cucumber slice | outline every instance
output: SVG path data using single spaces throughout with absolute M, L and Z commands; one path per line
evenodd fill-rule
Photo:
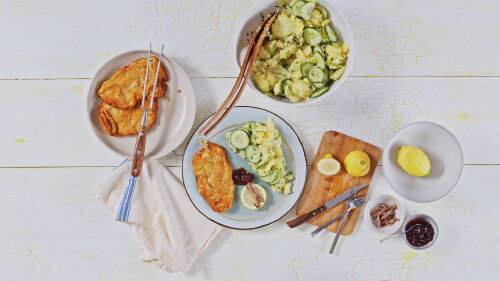
M 328 11 L 323 7 L 319 5 L 315 5 L 317 6 L 315 8 L 319 11 L 320 11 L 323 17 L 323 19 L 328 19 Z
M 269 184 L 269 183 L 274 181 L 276 179 L 277 175 L 277 171 L 275 170 L 268 174 L 261 177 L 260 177 L 262 181 L 263 181 Z
M 253 121 L 248 121 L 250 122 L 246 122 L 243 126 L 243 129 L 248 130 L 246 131 L 250 132 L 254 129 L 255 125 L 255 122 Z
M 257 169 L 257 174 L 261 179 L 268 176 L 272 174 L 272 171 L 267 171 L 263 168 L 260 168 L 260 165 Z
M 241 129 L 237 129 L 233 131 L 232 130 L 230 137 L 230 143 L 234 148 L 239 149 L 244 149 L 249 145 L 250 141 L 250 139 L 246 131 L 245 131 Z
M 308 63 L 304 63 L 301 68 L 301 73 L 302 71 L 303 76 L 307 78 L 309 74 L 310 69 L 315 66 L 314 65 L 314 64 L 307 62 Z
M 274 128 L 274 140 L 276 140 L 280 137 L 280 133 L 278 129 L 276 128 Z
M 292 95 L 291 84 L 292 83 L 290 79 L 286 79 L 284 80 L 283 80 L 281 85 L 282 89 L 282 93 L 287 97 L 291 95 Z
M 327 86 L 324 87 L 319 89 L 314 92 L 311 96 L 311 98 L 315 98 L 320 96 L 327 92 L 331 88 Z
M 260 87 L 256 86 L 259 91 L 264 94 L 270 96 L 271 96 L 273 95 L 269 92 L 262 90 Z
M 279 182 L 282 177 L 282 173 L 283 174 L 281 170 L 276 170 L 274 175 L 274 179 L 270 182 L 269 181 L 269 185 L 273 185 Z
M 261 156 L 261 152 L 260 152 L 258 147 L 253 145 L 249 145 L 245 150 L 246 156 L 251 163 L 258 163 L 260 160 Z
M 313 56 L 317 60 L 316 62 L 316 66 L 320 67 L 322 69 L 326 69 L 326 64 L 324 56 L 320 53 L 319 52 L 315 52 Z
M 306 20 L 310 20 L 312 12 L 316 5 L 314 2 L 309 2 L 305 4 L 301 7 L 301 12 L 302 18 L 304 18 Z
M 318 83 L 312 83 L 315 88 L 318 89 L 319 89 L 325 86 L 326 84 L 322 82 Z
M 323 68 L 324 74 L 324 78 L 322 82 L 325 83 L 327 83 L 329 79 L 329 71 L 326 67 L 324 70 Z
M 264 158 L 261 158 L 260 162 L 259 162 L 257 170 L 258 169 L 264 169 L 269 161 L 271 157 L 271 155 L 270 154 L 266 154 L 268 155 Z
M 303 38 L 306 44 L 308 44 L 312 46 L 315 46 L 321 43 L 322 37 L 321 33 L 316 29 L 311 27 L 306 27 L 308 28 L 304 28 L 303 34 Z
M 324 57 L 325 54 L 323 49 L 324 48 L 319 45 L 315 46 L 314 45 L 313 51 L 314 53 L 317 52 L 321 53 Z
M 323 81 L 327 75 L 326 76 L 324 70 L 316 66 L 313 66 L 309 72 L 308 78 L 311 82 L 316 83 L 323 82 Z
M 336 42 L 337 40 L 337 36 L 333 29 L 328 25 L 325 25 L 323 29 L 327 37 L 330 42 Z
M 301 12 L 302 7 L 307 3 L 305 1 L 299 0 L 301 1 L 297 1 L 292 7 L 291 10 L 292 14 L 298 17 L 302 17 L 302 10 Z

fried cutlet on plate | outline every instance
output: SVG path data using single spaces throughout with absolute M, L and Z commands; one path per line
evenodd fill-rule
M 143 58 L 134 61 L 127 66 L 118 70 L 108 79 L 103 82 L 97 92 L 98 96 L 106 103 L 116 108 L 123 109 L 129 109 L 134 107 L 138 101 L 142 100 L 143 95 L 144 83 L 147 65 L 147 58 Z M 146 100 L 151 96 L 158 64 L 158 59 L 152 55 L 148 73 L 147 90 Z M 155 93 L 155 98 L 159 98 L 163 97 L 167 89 L 167 84 L 168 78 L 163 66 L 160 66 L 158 77 L 157 87 Z
M 224 148 L 221 146 L 214 143 L 203 141 L 199 141 L 202 149 L 194 155 L 192 163 L 193 165 L 193 170 L 197 179 L 198 190 L 201 195 L 215 212 L 223 212 L 229 210 L 232 206 L 234 195 L 235 186 L 232 177 L 232 168 L 229 162 Z
M 99 107 L 97 113 L 100 121 L 107 133 L 111 136 L 118 137 L 130 135 L 135 135 L 139 133 L 140 126 L 141 120 L 142 122 L 143 111 L 141 107 L 142 103 L 140 101 L 135 107 L 128 109 L 121 109 L 113 107 L 105 102 L 102 102 Z M 148 113 L 147 128 L 148 129 L 156 122 L 158 105 L 157 104 L 157 99 L 155 98 L 151 109 Z M 145 101 L 145 107 L 149 106 L 150 100 Z

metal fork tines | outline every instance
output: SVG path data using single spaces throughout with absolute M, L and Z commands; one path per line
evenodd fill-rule
M 347 210 L 336 217 L 332 219 L 326 223 L 322 225 L 313 231 L 311 234 L 314 237 L 324 229 L 329 226 L 334 222 L 339 219 L 343 216 L 347 214 L 349 211 L 349 204 L 348 206 L 348 210 Z M 346 200 L 346 206 L 351 199 L 354 204 L 355 208 L 362 206 L 366 201 L 366 198 L 364 197 L 353 199 L 353 196 L 352 196 Z
M 154 98 L 157 85 L 159 72 L 161 67 L 161 63 L 163 55 L 164 45 L 162 47 L 160 55 L 158 59 L 158 64 L 157 68 L 149 105 L 147 109 L 145 107 L 145 102 L 147 95 L 147 86 L 149 70 L 149 66 L 151 58 L 151 42 L 150 44 L 146 70 L 141 109 L 142 107 L 143 113 L 139 133 L 137 137 L 136 143 L 133 155 L 132 160 L 131 172 L 132 176 L 136 177 L 140 175 L 145 151 L 147 127 L 148 114 L 152 107 L 154 102 Z

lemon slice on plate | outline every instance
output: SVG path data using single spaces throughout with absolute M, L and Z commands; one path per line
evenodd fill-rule
M 263 200 L 263 202 L 261 202 L 259 207 L 257 207 L 257 204 L 256 199 L 247 186 L 246 186 L 241 190 L 240 197 L 242 204 L 247 208 L 252 210 L 256 210 L 263 207 L 266 201 L 266 192 L 264 188 L 258 184 L 252 184 L 252 186 L 258 196 L 260 196 Z
M 326 154 L 324 158 L 320 159 L 317 164 L 317 171 L 326 176 L 332 176 L 338 173 L 339 172 L 341 167 L 339 161 L 333 158 L 334 157 L 330 154 Z

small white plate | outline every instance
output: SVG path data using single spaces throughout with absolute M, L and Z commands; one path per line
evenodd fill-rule
M 281 105 L 286 104 L 303 104 L 318 101 L 330 95 L 337 90 L 340 86 L 347 78 L 354 65 L 355 53 L 354 37 L 347 21 L 340 11 L 331 1 L 323 0 L 317 0 L 317 3 L 327 9 L 331 21 L 330 25 L 334 30 L 338 37 L 340 42 L 346 42 L 349 46 L 348 58 L 346 64 L 346 69 L 341 78 L 332 84 L 328 92 L 317 98 L 310 99 L 295 103 L 287 99 L 278 97 L 270 97 L 261 93 L 256 87 L 253 81 L 253 72 L 251 72 L 247 85 L 254 90 L 261 94 L 268 99 L 276 102 Z M 266 16 L 278 10 L 276 0 L 264 0 L 257 3 L 248 10 L 236 28 L 233 37 L 233 49 L 235 62 L 239 69 L 244 59 L 249 43 L 253 37 L 253 33 L 260 25 L 262 21 L 262 15 Z
M 370 229 L 378 233 L 387 235 L 396 232 L 400 228 L 403 223 L 405 216 L 405 211 L 401 203 L 394 197 L 390 195 L 386 194 L 381 194 L 369 200 L 365 207 L 364 214 L 364 218 Z M 391 226 L 384 227 L 380 228 L 376 228 L 373 223 L 371 218 L 370 211 L 374 208 L 380 204 L 392 205 L 396 204 L 397 208 L 395 212 L 398 220 Z
M 163 55 L 162 64 L 168 76 L 168 89 L 164 97 L 158 100 L 157 122 L 148 130 L 146 145 L 146 153 L 145 158 L 155 158 L 160 157 L 169 153 L 179 146 L 191 130 L 194 121 L 196 110 L 196 105 L 192 83 L 184 71 L 178 64 Z M 123 157 L 131 158 L 135 146 L 136 136 L 113 137 L 108 135 L 102 126 L 97 115 L 97 111 L 99 106 L 102 101 L 97 95 L 97 91 L 103 81 L 111 77 L 115 71 L 126 66 L 135 60 L 148 57 L 148 50 L 132 50 L 118 55 L 107 62 L 102 66 L 96 74 L 90 86 L 87 97 L 86 106 L 86 111 L 91 128 L 98 140 L 113 152 Z
M 408 125 L 399 130 L 392 138 L 384 151 L 383 158 L 383 169 L 385 177 L 395 192 L 406 199 L 415 202 L 429 202 L 437 200 L 443 197 L 451 191 L 459 181 L 462 172 L 464 161 L 462 151 L 458 140 L 447 130 L 443 127 L 437 124 L 429 122 L 417 122 Z M 397 162 L 398 151 L 401 146 L 414 146 L 420 148 L 429 158 L 431 165 L 430 175 L 427 177 L 415 177 L 408 174 L 401 168 Z
M 278 220 L 291 210 L 301 195 L 305 184 L 307 167 L 304 149 L 297 135 L 290 125 L 278 116 L 269 111 L 255 107 L 239 106 L 234 108 L 215 130 L 205 137 L 198 136 L 198 132 L 208 120 L 204 121 L 195 132 L 189 141 L 183 156 L 182 171 L 183 181 L 188 195 L 196 208 L 209 219 L 223 226 L 238 229 L 252 229 L 261 227 L 274 222 Z M 242 167 L 254 175 L 254 182 L 263 186 L 267 194 L 265 205 L 257 210 L 249 210 L 243 206 L 239 197 L 243 186 L 236 185 L 232 207 L 223 213 L 214 212 L 205 200 L 199 193 L 195 175 L 193 171 L 192 161 L 194 154 L 200 150 L 199 139 L 206 139 L 224 147 L 233 170 Z M 229 148 L 226 138 L 226 133 L 240 126 L 249 121 L 264 123 L 268 118 L 272 118 L 282 137 L 281 145 L 287 166 L 294 176 L 291 194 L 274 193 L 267 184 L 261 181 L 254 173 L 247 160 L 242 158 L 239 154 L 234 152 Z

